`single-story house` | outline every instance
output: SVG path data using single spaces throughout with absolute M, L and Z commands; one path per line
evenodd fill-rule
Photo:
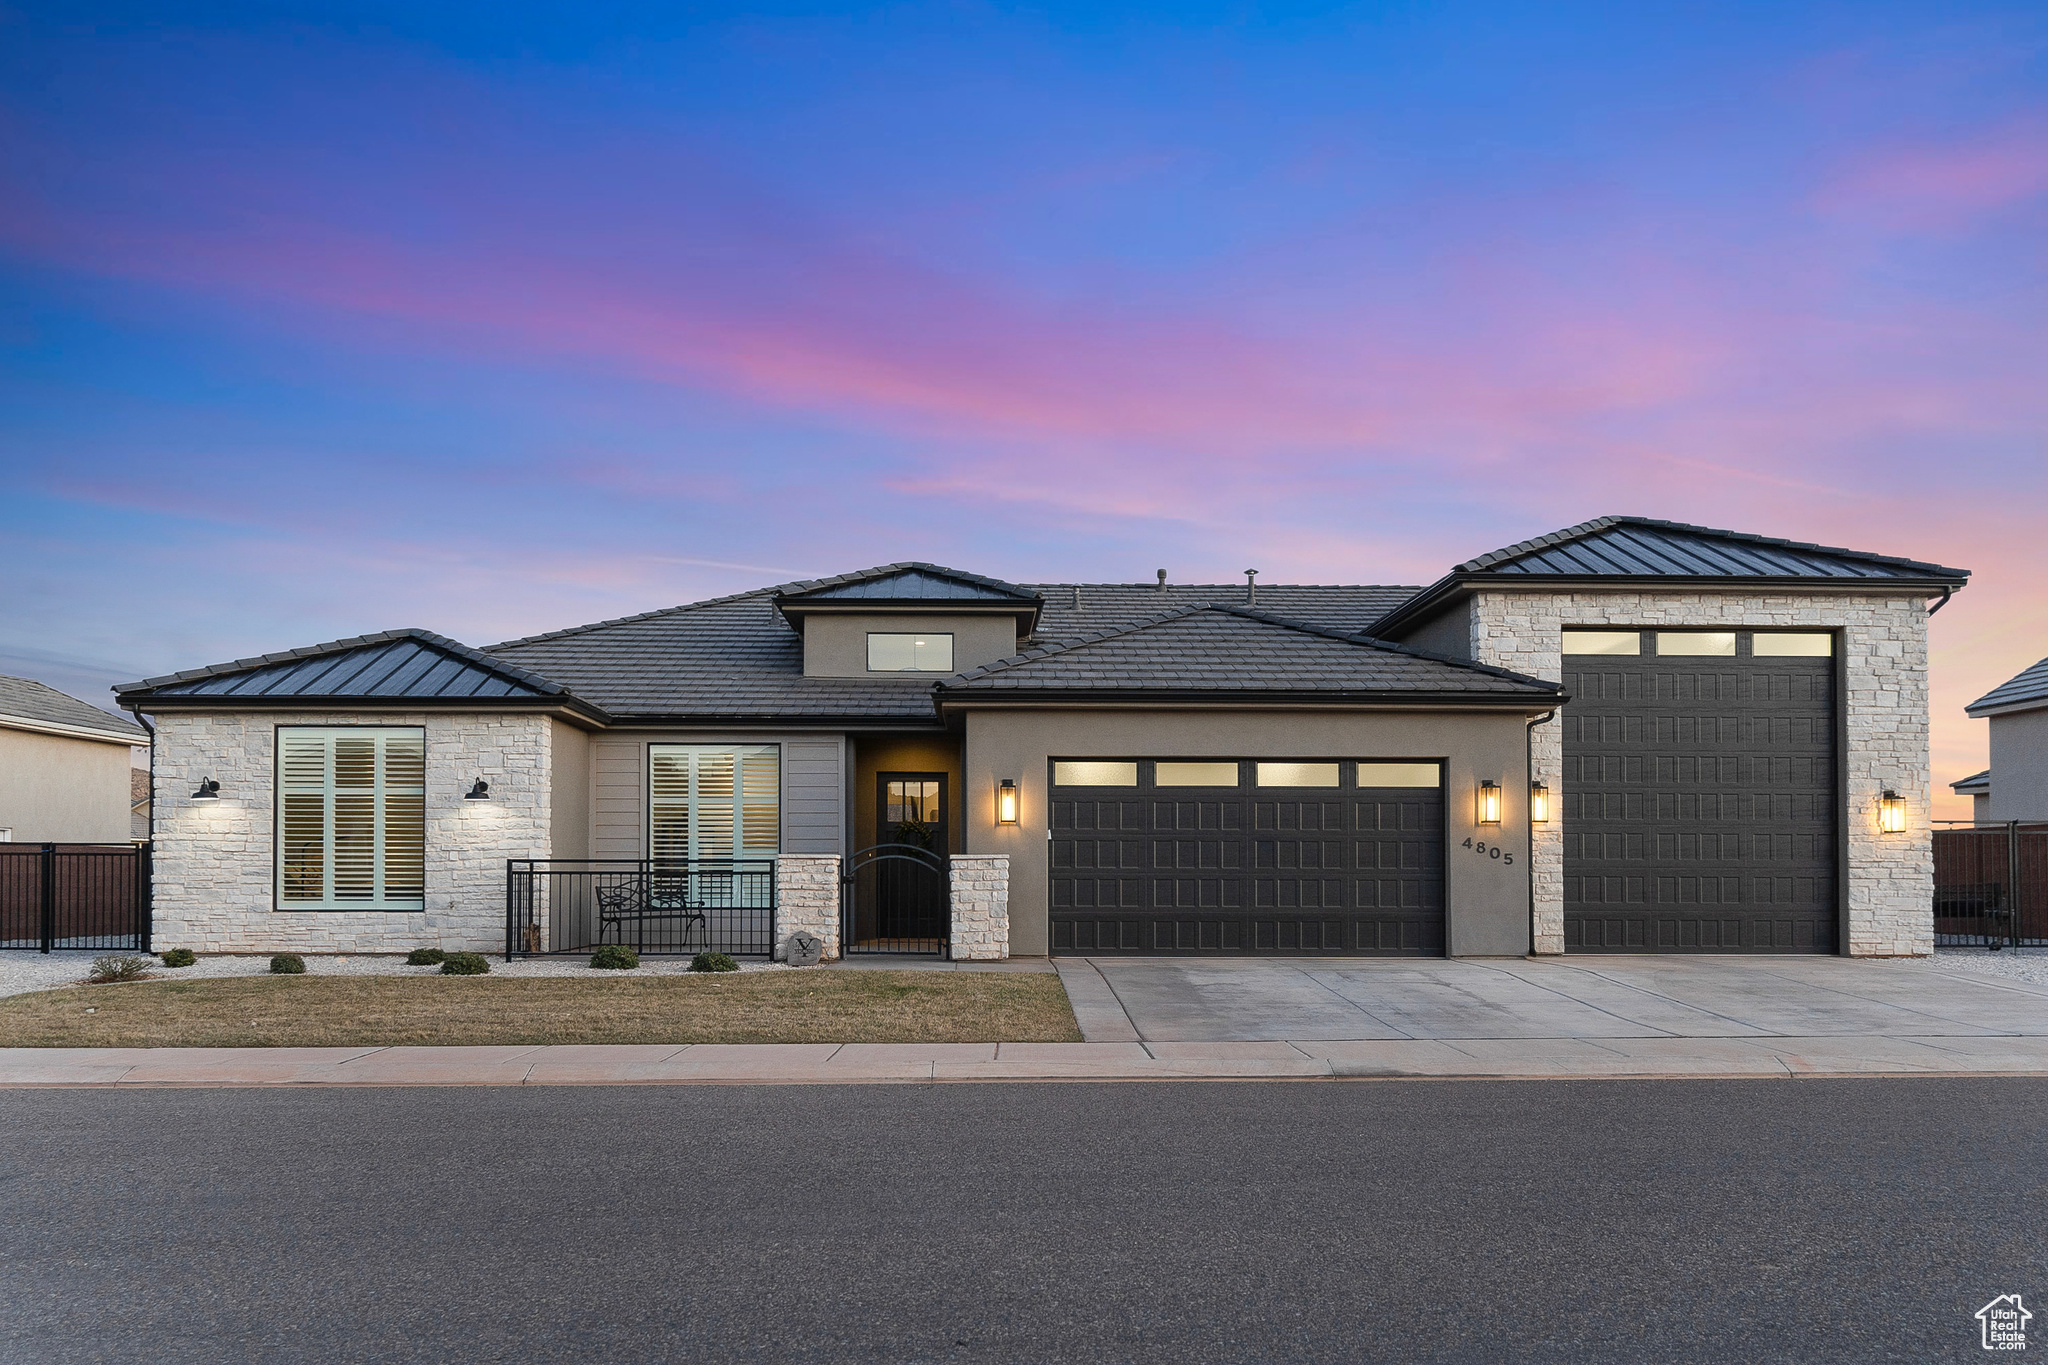
M 1965 707 L 1969 717 L 1988 719 L 1991 768 L 1950 785 L 1954 791 L 1973 797 L 1973 815 L 1976 825 L 2048 821 L 2048 659 L 2043 659 Z
M 0 842 L 127 845 L 131 840 L 131 789 L 134 754 L 150 740 L 144 728 L 34 680 L 0 675 Z
M 1209 584 L 1022 584 L 916 561 L 772 587 L 477 648 L 419 630 L 396 630 L 153 678 L 116 690 L 158 726 L 154 941 L 213 950 L 398 950 L 426 943 L 490 950 L 583 951 L 607 936 L 683 949 L 713 941 L 764 953 L 804 928 L 826 952 L 1495 955 L 1632 952 L 1923 954 L 1932 950 L 1927 618 L 1969 574 L 1912 560 L 1633 517 L 1606 517 L 1466 561 L 1429 587 Z

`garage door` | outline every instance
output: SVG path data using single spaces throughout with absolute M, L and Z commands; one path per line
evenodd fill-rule
M 1052 793 L 1051 945 L 1054 953 L 1440 955 L 1444 952 L 1442 788 L 1438 763 L 1409 761 L 1142 760 L 1055 762 Z
M 1836 764 L 1833 636 L 1819 633 L 1600 631 L 1566 631 L 1563 677 L 1572 699 L 1564 709 L 1565 937 L 1567 952 L 1833 952 L 1836 945 Z

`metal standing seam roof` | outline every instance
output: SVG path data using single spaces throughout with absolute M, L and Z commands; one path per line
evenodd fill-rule
M 981 575 L 934 564 L 911 560 L 781 587 L 775 590 L 782 599 L 793 602 L 854 600 L 981 601 L 1020 605 L 1034 603 L 1037 595 L 1029 589 Z
M 414 629 L 378 633 L 150 679 L 116 688 L 125 701 L 159 701 L 186 698 L 230 698 L 239 700 L 324 699 L 403 700 L 568 700 L 569 692 L 561 685 L 431 632 Z
M 1453 574 L 1597 575 L 1608 576 L 1912 579 L 1968 579 L 1968 572 L 1915 560 L 1640 517 L 1609 516 L 1492 552 L 1457 565 Z
M 2048 659 L 2043 659 L 1965 707 L 1967 715 L 1978 716 L 1994 711 L 2012 709 L 2033 709 L 2034 705 L 2048 706 Z
M 148 743 L 148 732 L 138 725 L 32 679 L 0 675 L 0 717 L 15 717 L 22 720 L 131 737 L 135 743 Z
M 1327 693 L 1527 698 L 1542 704 L 1560 700 L 1561 684 L 1451 659 L 1385 642 L 1315 627 L 1239 607 L 1210 605 L 1187 608 L 1071 642 L 1050 645 L 956 675 L 940 683 L 940 697 L 1006 692 Z

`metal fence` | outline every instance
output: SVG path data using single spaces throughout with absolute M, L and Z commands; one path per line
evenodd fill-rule
M 148 845 L 114 845 L 0 844 L 0 949 L 48 952 L 58 949 L 149 951 L 150 945 L 150 857 Z
M 1934 915 L 1937 946 L 1998 948 L 2048 945 L 2048 824 L 2010 822 L 2000 825 L 1937 829 L 1933 835 L 1935 874 Z
M 586 953 L 605 943 L 622 944 L 648 955 L 690 955 L 717 951 L 736 956 L 770 956 L 775 935 L 776 893 L 773 860 L 641 860 L 533 859 L 508 861 L 506 893 L 506 957 Z

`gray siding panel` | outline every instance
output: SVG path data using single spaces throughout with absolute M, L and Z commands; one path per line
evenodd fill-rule
M 641 732 L 630 735 L 600 735 L 592 741 L 593 796 L 591 856 L 598 858 L 638 858 L 644 856 L 645 819 L 646 749 L 650 743 L 698 743 L 779 744 L 781 751 L 783 851 L 791 853 L 843 853 L 845 740 L 838 734 Z

